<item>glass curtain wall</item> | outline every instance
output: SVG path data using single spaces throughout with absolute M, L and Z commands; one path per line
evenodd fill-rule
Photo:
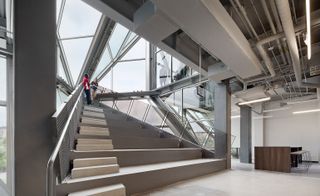
M 146 58 L 148 50 L 149 44 L 145 39 L 141 38 L 135 44 L 123 57 L 116 61 L 114 65 L 110 68 L 108 73 L 104 76 L 100 82 L 100 85 L 106 88 L 116 92 L 146 91 L 146 71 L 147 63 Z M 101 70 L 98 64 L 96 72 Z M 129 42 L 135 37 L 133 35 Z M 103 55 L 102 59 L 105 57 Z
M 181 121 L 185 126 L 190 135 L 192 135 L 200 146 L 210 150 L 214 150 L 214 131 L 215 133 L 214 126 L 214 82 L 210 81 L 195 86 L 187 87 L 182 89 L 174 92 L 167 96 L 163 98 L 166 104 L 173 109 L 174 112 L 179 116 Z
M 5 184 L 7 183 L 7 133 L 7 64 L 6 57 L 4 56 L 0 56 L 0 71 L 1 69 L 0 76 L 0 93 L 1 91 L 0 98 L 0 182 L 0 187 L 2 183 Z
M 5 0 L 0 4 L 3 5 L 2 10 L 3 15 L 1 16 L 3 20 L 0 25 L 0 48 L 1 52 L 0 59 L 0 195 L 6 196 L 7 195 L 11 195 L 13 192 L 13 173 L 14 169 L 13 158 L 13 135 L 11 125 L 13 120 L 10 118 L 12 111 L 12 107 L 13 101 L 11 93 L 11 87 L 12 83 L 10 82 L 12 78 L 11 72 L 12 68 L 12 51 L 8 45 L 12 45 L 13 32 L 12 31 L 12 0 Z
M 94 36 L 96 32 L 97 27 L 101 18 L 102 14 L 82 1 L 68 0 L 57 0 L 57 31 L 58 45 L 61 46 L 59 55 L 64 61 L 66 69 L 69 72 L 67 73 L 72 79 L 72 83 L 76 85 L 76 81 L 77 82 L 89 49 Z M 59 75 L 64 79 L 68 78 L 63 78 L 63 74 L 59 68 L 61 59 L 58 59 L 58 67 Z
M 191 69 L 191 68 L 168 53 L 158 48 L 157 49 L 157 56 L 156 54 L 157 62 L 157 88 L 164 86 L 190 76 L 196 74 L 197 74 L 197 72 Z

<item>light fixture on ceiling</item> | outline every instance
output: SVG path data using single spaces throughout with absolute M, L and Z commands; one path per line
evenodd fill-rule
M 262 102 L 267 101 L 271 99 L 271 97 L 264 97 L 266 98 L 262 98 L 254 100 L 242 102 L 238 103 L 238 105 L 247 105 L 248 104 Z
M 231 119 L 240 118 L 242 116 L 238 115 L 234 115 L 236 116 L 231 116 Z
M 320 112 L 320 109 L 311 109 L 313 110 L 309 110 L 297 111 L 293 112 L 293 114 L 302 114 L 309 113 Z
M 269 112 L 273 112 L 287 110 L 291 108 L 289 107 L 282 107 L 278 108 L 271 109 L 265 110 L 263 110 L 264 113 Z
M 307 33 L 305 42 L 307 46 L 307 56 L 310 61 L 311 57 L 311 26 L 310 9 L 310 0 L 306 0 L 306 19 Z

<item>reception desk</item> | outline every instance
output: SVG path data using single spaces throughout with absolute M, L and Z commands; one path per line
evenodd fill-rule
M 267 170 L 272 171 L 285 172 L 289 173 L 291 170 L 291 147 L 255 147 L 255 169 Z

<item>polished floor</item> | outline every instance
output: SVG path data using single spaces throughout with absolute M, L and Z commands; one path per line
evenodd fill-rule
M 237 161 L 233 161 L 232 168 L 231 170 L 220 172 L 186 181 L 181 182 L 146 193 L 139 195 L 150 196 L 320 196 L 320 164 L 314 164 L 311 165 L 308 172 L 303 167 L 293 173 L 288 174 L 284 173 L 262 171 L 254 170 L 252 164 L 242 164 Z

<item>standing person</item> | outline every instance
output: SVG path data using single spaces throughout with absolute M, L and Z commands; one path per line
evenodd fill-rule
M 98 82 L 97 77 L 95 80 L 91 82 L 92 93 L 92 97 L 94 101 L 95 100 L 96 94 L 98 87 Z
M 91 103 L 90 87 L 89 78 L 88 74 L 85 74 L 82 82 L 86 96 L 87 104 L 90 105 Z

